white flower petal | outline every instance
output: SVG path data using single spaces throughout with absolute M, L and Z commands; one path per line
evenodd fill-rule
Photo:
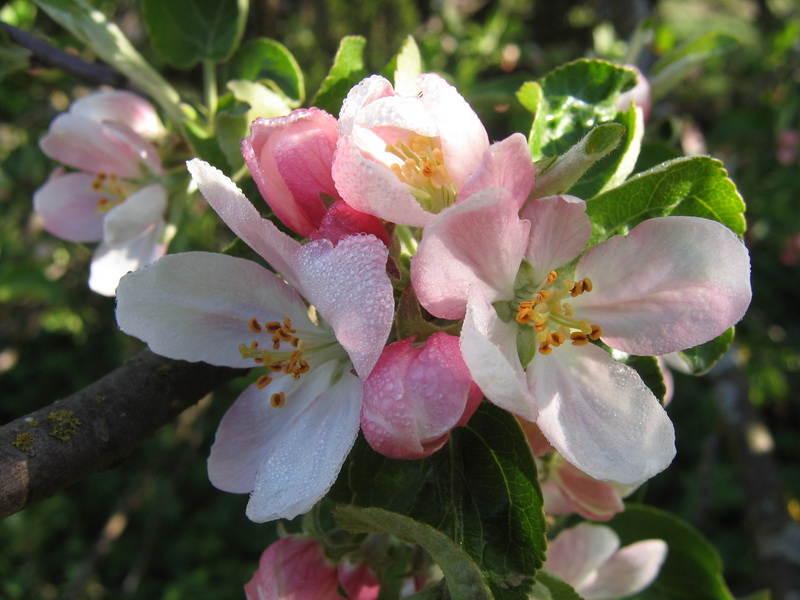
M 617 552 L 603 565 L 598 570 L 597 576 L 592 584 L 580 590 L 581 596 L 586 600 L 601 600 L 624 597 L 640 592 L 655 580 L 667 555 L 667 544 L 662 540 L 652 539 L 637 542 L 622 548 Z
M 528 381 L 539 410 L 537 424 L 550 442 L 568 461 L 587 474 L 599 480 L 608 480 L 625 485 L 633 485 L 643 482 L 668 466 L 675 454 L 673 427 L 665 411 L 634 370 L 614 360 L 602 349 L 591 344 L 577 347 L 565 343 L 546 356 L 537 353 L 527 369 Z
M 145 230 L 140 236 L 120 245 L 112 246 L 104 242 L 97 247 L 94 253 L 90 267 L 89 287 L 97 293 L 108 296 L 113 296 L 120 280 L 123 276 L 153 262 L 164 255 L 167 246 L 161 240 L 165 225 L 164 220 L 160 219 L 153 224 L 149 230 Z
M 585 212 L 585 202 L 573 196 L 561 195 L 531 200 L 520 213 L 521 218 L 529 220 L 531 224 L 531 233 L 525 256 L 533 267 L 535 281 L 540 282 L 546 278 L 549 272 L 569 262 L 581 253 L 591 235 L 591 223 Z
M 302 291 L 306 298 L 333 329 L 339 342 L 349 354 L 357 373 L 365 378 L 377 362 L 391 328 L 394 315 L 394 305 L 392 285 L 386 273 L 387 247 L 373 235 L 355 235 L 343 239 L 334 247 L 330 241 L 322 239 L 306 244 L 296 256 L 295 270 L 303 286 Z
M 549 545 L 545 567 L 575 588 L 583 590 L 583 586 L 608 559 L 612 557 L 619 547 L 620 542 L 616 533 L 610 527 L 594 525 L 587 522 L 583 522 L 574 527 L 562 531 Z
M 734 233 L 718 222 L 695 217 L 664 217 L 647 220 L 638 225 L 626 237 L 616 236 L 591 248 L 581 259 L 576 268 L 576 279 L 591 277 L 594 291 L 570 300 L 576 313 L 602 328 L 602 339 L 612 347 L 634 354 L 647 355 L 664 354 L 698 345 L 717 337 L 742 318 L 751 300 L 749 253 Z
M 35 212 L 41 217 L 44 229 L 56 236 L 74 242 L 95 242 L 102 239 L 104 214 L 98 211 L 99 200 L 109 195 L 92 188 L 95 176 L 89 173 L 77 172 L 62 174 L 56 172 L 46 183 L 35 192 L 33 199 Z
M 120 204 L 109 211 L 103 223 L 103 242 L 110 246 L 117 246 L 128 243 L 140 236 L 157 222 L 162 221 L 162 217 L 167 205 L 166 189 L 159 184 L 152 184 L 137 191 Z
M 262 218 L 258 212 L 232 180 L 227 177 L 218 169 L 199 159 L 193 159 L 187 162 L 187 168 L 204 197 L 233 232 L 265 259 L 275 271 L 279 273 L 294 287 L 300 289 L 298 279 L 291 265 L 292 257 L 300 250 L 300 243 L 281 232 L 269 219 Z
M 152 265 L 123 278 L 119 285 L 117 303 L 117 321 L 122 330 L 147 342 L 153 352 L 171 358 L 240 368 L 253 366 L 253 361 L 241 357 L 238 346 L 242 344 L 250 345 L 252 341 L 269 342 L 269 335 L 252 333 L 248 325 L 254 317 L 262 324 L 266 321 L 280 321 L 289 316 L 300 337 L 319 335 L 318 328 L 310 322 L 304 303 L 294 290 L 274 274 L 253 262 L 220 254 L 197 252 L 167 255 Z
M 529 421 L 535 421 L 537 416 L 536 406 L 529 390 L 516 348 L 516 323 L 505 323 L 500 319 L 492 306 L 479 289 L 472 289 L 460 338 L 461 352 L 475 383 L 492 403 Z
M 359 417 L 363 394 L 363 385 L 360 379 L 346 371 L 339 373 L 341 363 L 331 361 L 315 369 L 315 387 L 319 392 L 303 410 L 284 420 L 284 425 L 277 437 L 271 440 L 272 447 L 258 470 L 254 490 L 247 507 L 247 516 L 254 521 L 263 522 L 281 518 L 289 519 L 306 512 L 327 493 L 337 476 L 355 440 L 359 427 Z M 338 375 L 342 377 L 331 387 L 331 380 Z M 293 398 L 287 398 L 288 405 Z

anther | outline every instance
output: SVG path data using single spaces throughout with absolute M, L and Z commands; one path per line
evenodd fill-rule
M 280 392 L 273 394 L 270 398 L 270 403 L 273 407 L 278 408 L 284 406 L 286 400 L 284 392 Z
M 572 341 L 572 345 L 579 346 L 588 344 L 588 339 L 585 333 L 579 332 L 574 332 L 570 334 L 570 338 Z
M 251 318 L 249 321 L 249 327 L 252 332 L 256 333 L 260 333 L 262 332 L 262 328 L 258 322 L 259 321 L 255 318 Z
M 551 270 L 548 275 L 546 280 L 545 283 L 546 286 L 550 285 L 557 279 L 558 275 L 557 271 L 553 270 Z
M 602 335 L 602 329 L 597 325 L 591 325 L 591 332 L 588 336 L 593 340 L 598 340 Z
M 270 376 L 266 375 L 261 375 L 256 381 L 256 386 L 259 390 L 264 388 L 272 382 L 272 378 Z

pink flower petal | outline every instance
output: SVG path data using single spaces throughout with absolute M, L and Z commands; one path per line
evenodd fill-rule
M 545 567 L 578 590 L 582 590 L 585 583 L 593 578 L 596 572 L 619 548 L 619 539 L 615 532 L 608 527 L 595 525 L 585 522 L 573 527 L 562 531 L 549 545 Z
M 468 289 L 472 286 L 478 287 L 490 302 L 513 299 L 513 286 L 528 238 L 529 222 L 518 219 L 516 206 L 508 191 L 502 188 L 490 188 L 477 193 L 461 203 L 451 206 L 428 225 L 411 265 L 411 280 L 416 293 L 422 305 L 435 316 L 448 319 L 461 319 L 465 314 Z
M 344 238 L 354 234 L 361 233 L 371 234 L 379 239 L 388 247 L 391 242 L 389 235 L 382 221 L 375 216 L 358 211 L 342 200 L 337 200 L 329 209 L 316 230 L 311 232 L 308 237 L 312 240 L 327 239 L 336 244 Z
M 33 199 L 34 209 L 41 218 L 44 229 L 50 233 L 64 239 L 75 242 L 94 242 L 102 239 L 105 214 L 98 210 L 100 199 L 109 196 L 91 187 L 96 176 L 86 173 L 69 173 L 53 176 L 35 192 Z
M 624 505 L 618 491 L 613 486 L 606 482 L 599 481 L 587 475 L 568 462 L 564 462 L 558 471 L 558 476 L 561 490 L 575 507 L 569 512 L 575 512 L 585 518 L 597 521 L 605 521 L 610 519 L 616 514 L 624 510 Z
M 537 353 L 527 369 L 528 383 L 539 410 L 537 424 L 553 446 L 572 464 L 595 479 L 611 481 L 626 485 L 639 484 L 664 469 L 675 455 L 673 427 L 665 411 L 634 370 L 614 360 L 602 349 L 591 344 L 584 346 L 564 345 L 554 349 L 552 354 L 545 356 Z
M 362 382 L 348 371 L 342 372 L 342 365 L 336 361 L 329 361 L 313 370 L 319 394 L 300 412 L 293 418 L 284 419 L 284 427 L 278 436 L 270 439 L 271 449 L 258 470 L 253 492 L 247 507 L 247 516 L 253 521 L 264 522 L 280 518 L 290 519 L 309 511 L 330 489 L 354 443 L 359 429 L 359 416 L 362 399 Z
M 475 289 L 471 294 L 460 338 L 460 346 L 463 358 L 469 369 L 475 383 L 492 403 L 528 421 L 535 421 L 538 413 L 533 399 L 529 391 L 524 372 L 519 360 L 516 344 L 516 323 L 508 323 L 501 320 L 488 300 L 483 295 L 479 289 Z
M 717 337 L 742 318 L 751 300 L 749 253 L 737 236 L 719 222 L 693 217 L 663 217 L 642 222 L 625 237 L 616 236 L 590 249 L 578 263 L 575 278 L 591 277 L 594 290 L 571 301 L 577 314 L 602 328 L 602 339 L 610 346 L 629 353 L 644 355 L 664 354 L 692 347 Z
M 302 285 L 298 289 L 333 329 L 339 342 L 349 354 L 357 373 L 362 377 L 366 377 L 377 362 L 391 328 L 394 314 L 394 305 L 392 285 L 386 273 L 387 248 L 379 239 L 369 235 L 357 235 L 343 239 L 335 246 L 328 240 L 317 240 L 303 246 L 295 257 L 294 271 Z
M 666 557 L 668 548 L 664 540 L 652 539 L 637 542 L 622 548 L 618 551 L 598 570 L 597 577 L 592 584 L 579 591 L 585 600 L 602 600 L 612 598 L 618 598 L 635 594 L 643 590 L 655 580 Z
M 311 108 L 292 111 L 291 115 L 269 119 L 258 118 L 251 124 L 251 135 L 242 140 L 242 153 L 253 177 L 262 195 L 278 218 L 289 228 L 306 237 L 319 226 L 327 210 L 321 194 L 339 198 L 331 175 L 332 163 L 337 140 L 337 120 L 321 109 Z
M 522 208 L 529 195 L 534 182 L 534 170 L 527 141 L 524 135 L 516 133 L 501 141 L 493 144 L 485 151 L 479 166 L 468 178 L 458 196 L 458 203 L 482 189 L 493 187 L 503 187 L 509 191 L 516 204 L 518 209 Z
M 556 269 L 569 262 L 580 254 L 591 236 L 591 224 L 585 212 L 585 202 L 573 196 L 561 195 L 531 200 L 520 213 L 521 218 L 529 220 L 531 224 L 531 234 L 525 255 L 533 267 L 535 281 L 540 282 L 546 278 L 551 270 Z
M 112 121 L 125 124 L 140 136 L 150 139 L 163 135 L 165 131 L 155 110 L 149 102 L 140 96 L 123 90 L 113 90 L 93 93 L 77 100 L 70 106 L 69 112 L 78 115 L 91 119 L 99 123 L 106 121 Z
M 165 256 L 154 264 L 124 277 L 120 282 L 117 301 L 117 321 L 123 331 L 147 342 L 153 352 L 171 358 L 240 368 L 253 366 L 253 361 L 242 357 L 237 347 L 259 339 L 249 326 L 250 320 L 282 322 L 285 317 L 290 317 L 299 337 L 318 336 L 319 328 L 308 319 L 306 307 L 295 291 L 274 274 L 254 262 L 214 253 L 192 252 Z
M 258 212 L 235 184 L 219 170 L 205 162 L 198 159 L 193 159 L 187 162 L 187 167 L 202 194 L 231 230 L 261 256 L 294 287 L 299 287 L 298 278 L 292 266 L 293 257 L 300 249 L 300 244 L 282 232 L 268 219 L 262 218 Z

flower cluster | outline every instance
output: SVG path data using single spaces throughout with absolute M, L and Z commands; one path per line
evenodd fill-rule
M 100 242 L 92 259 L 89 283 L 91 290 L 112 297 L 121 276 L 163 256 L 166 250 L 164 213 L 167 205 L 167 191 L 159 181 L 163 172 L 158 150 L 153 144 L 166 133 L 153 107 L 143 98 L 126 91 L 96 92 L 75 101 L 67 112 L 58 116 L 51 124 L 47 135 L 41 139 L 40 146 L 48 156 L 76 170 L 67 173 L 60 167 L 34 195 L 34 208 L 47 231 L 66 240 L 77 242 Z
M 623 507 L 621 498 L 670 464 L 675 452 L 673 427 L 661 403 L 632 367 L 617 359 L 629 355 L 661 355 L 687 349 L 716 338 L 741 319 L 750 301 L 749 254 L 736 235 L 715 220 L 672 215 L 643 221 L 626 233 L 592 245 L 592 227 L 584 200 L 564 194 L 536 198 L 534 166 L 525 136 L 518 133 L 492 144 L 476 114 L 454 88 L 437 75 L 424 74 L 398 91 L 384 77 L 370 76 L 351 89 L 337 118 L 317 108 L 297 110 L 285 117 L 256 120 L 242 146 L 245 162 L 271 211 L 297 238 L 289 236 L 264 217 L 225 174 L 197 158 L 187 164 L 200 192 L 228 226 L 272 267 L 225 255 L 197 252 L 168 256 L 120 280 L 116 317 L 122 330 L 147 342 L 152 350 L 167 357 L 256 370 L 254 381 L 230 408 L 220 424 L 208 464 L 210 479 L 221 490 L 251 494 L 246 513 L 256 522 L 294 517 L 311 509 L 331 488 L 360 431 L 377 452 L 396 459 L 422 459 L 443 447 L 452 428 L 466 424 L 483 398 L 518 417 L 540 462 L 547 508 L 553 514 L 576 512 L 589 519 L 607 520 Z M 656 543 L 639 565 L 604 530 L 594 527 L 579 534 L 602 538 L 603 558 L 578 573 L 561 565 L 555 552 L 546 565 L 590 597 L 601 598 L 604 574 L 632 568 L 630 591 L 651 580 L 664 557 L 664 546 Z M 318 550 L 287 539 L 277 544 L 297 546 L 305 567 L 321 559 Z M 273 597 L 260 591 L 269 577 L 257 575 L 247 590 L 252 597 Z M 338 582 L 335 571 L 317 581 L 331 596 Z M 140 172 L 104 170 L 130 180 Z M 575 544 L 562 535 L 553 548 Z

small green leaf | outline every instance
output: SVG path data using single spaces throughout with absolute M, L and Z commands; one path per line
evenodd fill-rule
M 342 102 L 351 88 L 362 79 L 367 76 L 364 65 L 363 54 L 366 43 L 366 39 L 360 36 L 345 36 L 341 41 L 329 73 L 323 81 L 312 102 L 313 105 L 325 110 L 334 116 L 338 116 Z
M 0 82 L 11 74 L 28 68 L 30 51 L 19 46 L 11 41 L 4 29 L 0 29 Z
M 186 119 L 180 108 L 180 97 L 177 92 L 138 52 L 117 26 L 106 19 L 103 13 L 89 5 L 83 0 L 35 0 L 36 4 L 41 8 L 54 20 L 66 29 L 82 42 L 95 51 L 100 58 L 130 79 L 136 85 L 157 102 L 171 119 L 178 123 Z
M 734 338 L 734 328 L 731 328 L 718 337 L 710 341 L 695 347 L 679 352 L 680 355 L 690 368 L 692 373 L 698 375 L 706 372 L 720 360 L 727 351 Z
M 623 234 L 640 222 L 650 218 L 672 215 L 697 216 L 719 221 L 741 236 L 745 231 L 744 202 L 719 161 L 709 157 L 697 156 L 676 159 L 634 176 L 622 185 L 599 195 L 587 203 L 587 212 L 593 224 L 592 244 L 616 234 Z
M 623 546 L 645 539 L 663 539 L 669 547 L 667 557 L 655 582 L 638 597 L 644 600 L 648 598 L 668 598 L 672 600 L 734 600 L 722 577 L 722 563 L 715 549 L 699 532 L 670 513 L 642 505 L 626 504 L 626 509 L 606 524 L 616 531 Z
M 554 70 L 538 81 L 542 91 L 543 101 L 537 103 L 535 89 L 523 86 L 521 102 L 526 106 L 539 105 L 535 115 L 529 143 L 536 159 L 540 156 L 554 156 L 563 154 L 576 144 L 595 126 L 616 120 L 618 113 L 616 103 L 620 93 L 634 86 L 636 79 L 635 71 L 608 62 L 597 60 L 578 60 Z
M 538 160 L 542 158 L 542 142 L 544 135 L 544 130 L 546 126 L 544 96 L 544 92 L 539 84 L 535 82 L 527 82 L 521 86 L 517 94 L 517 99 L 522 105 L 534 115 L 532 125 L 528 137 L 529 147 L 534 161 Z
M 452 600 L 492 600 L 493 597 L 479 568 L 467 554 L 446 535 L 426 524 L 421 523 L 403 515 L 376 508 L 361 508 L 354 506 L 339 506 L 334 509 L 334 516 L 341 527 L 355 533 L 388 533 L 407 543 L 422 546 L 427 551 L 442 570 Z
M 729 34 L 717 31 L 711 31 L 703 34 L 687 42 L 665 55 L 654 64 L 650 72 L 651 97 L 655 100 L 661 98 L 679 82 L 697 65 L 713 57 L 724 53 L 739 45 L 739 41 Z
M 259 38 L 251 41 L 242 46 L 232 57 L 230 65 L 230 78 L 261 82 L 274 87 L 273 91 L 284 94 L 293 108 L 300 106 L 305 99 L 305 86 L 303 74 L 294 56 L 279 42 L 265 38 Z
M 215 136 L 211 135 L 197 123 L 192 121 L 187 121 L 184 123 L 186 136 L 194 152 L 195 156 L 204 160 L 215 166 L 224 172 L 231 172 L 231 168 L 224 153 L 219 145 L 219 141 Z
M 534 593 L 532 597 L 538 600 L 583 600 L 581 596 L 568 584 L 556 576 L 545 569 L 537 572 L 536 582 L 538 587 L 545 588 L 537 592 L 536 586 L 534 589 Z
M 399 94 L 412 95 L 416 93 L 416 79 L 422 70 L 422 61 L 419 49 L 413 37 L 409 35 L 404 41 L 397 54 L 394 55 L 383 71 L 383 75 L 388 79 L 394 83 L 394 88 Z
M 608 123 L 594 128 L 581 140 L 564 154 L 554 159 L 545 159 L 536 163 L 536 177 L 534 186 L 531 192 L 531 197 L 540 198 L 567 192 L 580 177 L 598 161 L 607 155 L 619 144 L 620 140 L 625 134 L 625 128 L 617 123 Z
M 201 61 L 220 62 L 227 60 L 241 41 L 248 10 L 249 0 L 142 0 L 142 17 L 154 48 L 171 64 L 179 68 L 189 68 Z

